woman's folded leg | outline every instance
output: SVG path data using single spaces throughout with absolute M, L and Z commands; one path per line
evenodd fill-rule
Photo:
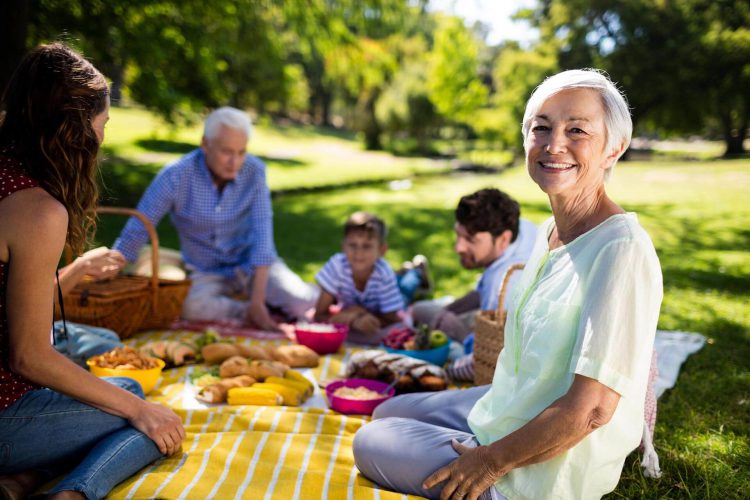
M 468 433 L 404 418 L 386 418 L 373 421 L 364 426 L 356 433 L 353 444 L 354 459 L 359 471 L 367 478 L 382 486 L 394 491 L 434 498 L 439 496 L 442 484 L 428 490 L 422 489 L 422 482 L 435 471 L 456 459 L 458 455 L 451 445 L 451 440 L 456 439 L 462 442 L 473 440 L 473 436 Z
M 398 417 L 415 419 L 419 421 L 471 433 L 467 423 L 467 418 L 476 401 L 486 393 L 490 386 L 486 385 L 459 390 L 449 390 L 437 392 L 426 392 L 406 394 L 392 398 L 379 405 L 373 414 L 373 419 L 379 419 L 389 417 Z

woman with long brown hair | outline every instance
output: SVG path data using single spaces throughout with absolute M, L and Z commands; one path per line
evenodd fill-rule
M 3 96 L 5 114 L 0 125 L 0 316 L 0 448 L 0 497 L 19 498 L 33 491 L 40 482 L 64 473 L 63 479 L 49 492 L 55 498 L 102 498 L 112 487 L 159 457 L 177 452 L 185 435 L 179 417 L 166 407 L 145 401 L 139 384 L 127 378 L 98 379 L 57 352 L 50 343 L 56 267 L 66 241 L 76 254 L 81 252 L 95 224 L 91 214 L 97 199 L 96 176 L 97 156 L 108 118 L 109 94 L 106 80 L 88 61 L 61 43 L 37 47 L 26 56 L 14 74 Z

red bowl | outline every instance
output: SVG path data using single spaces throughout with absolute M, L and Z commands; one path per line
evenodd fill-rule
M 353 378 L 355 379 L 340 380 L 329 383 L 326 387 L 326 394 L 330 408 L 335 411 L 344 414 L 354 414 L 371 415 L 376 407 L 388 399 L 394 396 L 395 392 L 395 388 L 390 388 L 387 394 L 377 399 L 363 400 L 359 400 L 336 396 L 333 394 L 339 387 L 347 387 L 354 388 L 362 386 L 372 391 L 381 392 L 387 388 L 389 384 L 377 380 Z
M 348 325 L 324 323 L 302 323 L 295 327 L 295 334 L 298 343 L 306 346 L 313 350 L 317 353 L 323 355 L 337 352 L 346 338 L 348 333 Z M 317 332 L 307 328 L 309 325 L 324 325 L 328 327 L 333 326 L 336 330 L 333 332 Z

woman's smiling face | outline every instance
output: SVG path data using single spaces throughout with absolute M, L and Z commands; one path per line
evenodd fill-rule
M 532 119 L 525 143 L 527 166 L 530 176 L 547 195 L 564 194 L 572 194 L 603 184 L 605 171 L 612 163 L 615 157 L 614 152 L 606 152 L 607 133 L 604 120 L 605 114 L 601 99 L 597 91 L 581 88 L 565 90 L 555 94 L 546 100 Z

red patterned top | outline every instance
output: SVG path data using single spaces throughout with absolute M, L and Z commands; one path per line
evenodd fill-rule
M 40 387 L 11 371 L 9 367 L 9 335 L 6 310 L 8 263 L 0 261 L 0 411 L 4 410 L 26 393 Z M 0 150 L 0 201 L 17 191 L 38 186 L 38 183 L 23 172 L 19 161 L 11 156 L 7 150 Z

